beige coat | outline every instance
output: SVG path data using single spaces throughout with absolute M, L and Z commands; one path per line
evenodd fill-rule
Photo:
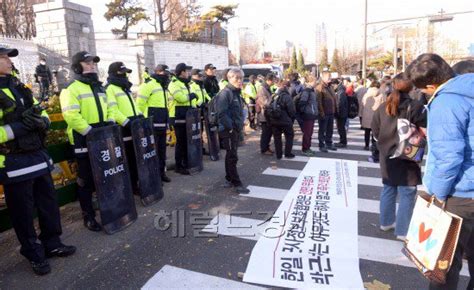
M 373 117 L 375 112 L 383 102 L 383 95 L 379 93 L 379 89 L 375 87 L 370 87 L 362 99 L 362 106 L 361 110 L 362 114 L 362 127 L 370 130 Z
M 264 115 L 264 110 L 265 106 L 270 104 L 272 99 L 272 96 L 270 92 L 265 88 L 266 84 L 264 86 L 260 86 L 258 89 L 257 93 L 256 102 L 257 118 L 258 122 L 266 122 L 266 119 Z

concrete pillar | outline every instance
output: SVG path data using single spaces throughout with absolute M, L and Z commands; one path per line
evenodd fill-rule
M 92 12 L 91 8 L 64 0 L 55 0 L 57 1 L 33 5 L 34 12 L 36 13 L 36 20 L 37 36 L 35 40 L 38 46 L 40 54 L 45 56 L 49 65 L 61 65 L 69 64 L 72 55 L 81 50 L 86 50 L 93 54 L 96 54 L 96 48 L 94 30 L 93 24 L 91 16 Z

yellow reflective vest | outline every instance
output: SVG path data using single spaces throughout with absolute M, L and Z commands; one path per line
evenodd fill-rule
M 169 85 L 168 90 L 171 96 L 170 107 L 170 117 L 175 118 L 175 124 L 185 124 L 186 114 L 187 110 L 192 107 L 196 108 L 197 104 L 197 100 L 193 99 L 191 102 L 189 94 L 191 93 L 189 86 L 177 78 L 173 77 Z
M 254 100 L 255 101 L 257 94 L 257 89 L 255 85 L 249 82 L 246 86 L 243 92 L 244 98 L 247 104 L 250 104 L 250 100 Z
M 113 113 L 113 117 L 117 123 L 123 126 L 126 126 L 130 120 L 129 117 L 135 117 L 142 114 L 138 108 L 130 92 L 126 92 L 119 86 L 112 84 L 108 84 L 106 90 L 106 92 L 108 103 Z
M 196 104 L 199 107 L 204 104 L 207 104 L 211 99 L 205 89 L 202 87 L 197 83 L 193 81 L 192 80 L 189 84 L 190 90 L 191 93 L 195 93 L 198 97 Z
M 85 138 L 80 137 L 86 135 L 92 129 L 92 125 L 99 124 L 103 122 L 115 122 L 114 116 L 113 107 L 108 104 L 107 96 L 104 91 L 103 93 L 98 93 L 98 96 L 94 96 L 93 91 L 91 86 L 78 80 L 75 80 L 66 88 L 61 91 L 60 98 L 61 108 L 64 119 L 68 125 L 67 130 L 70 143 L 77 146 L 76 139 L 84 139 L 83 144 L 79 144 L 83 147 L 75 149 L 75 153 L 83 153 L 87 152 L 85 144 Z M 100 104 L 100 107 L 97 106 L 97 100 Z
M 169 115 L 168 110 L 168 93 L 156 79 L 152 78 L 142 84 L 141 84 L 138 90 L 137 105 L 140 111 L 144 113 L 145 117 L 152 117 L 154 126 L 155 128 L 159 128 L 166 129 Z

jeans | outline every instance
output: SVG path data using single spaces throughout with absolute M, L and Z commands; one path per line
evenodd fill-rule
M 333 142 L 332 141 L 333 130 L 334 122 L 334 115 L 327 115 L 323 117 L 320 117 L 318 121 L 319 125 L 318 137 L 319 141 L 319 146 L 320 148 L 324 148 L 326 146 L 331 146 Z
M 270 143 L 272 135 L 272 130 L 271 125 L 267 122 L 261 122 L 261 127 L 262 129 L 260 143 L 260 149 L 262 153 L 263 153 L 269 150 L 270 148 Z
M 409 224 L 412 216 L 415 200 L 417 190 L 417 186 L 392 186 L 384 184 L 380 198 L 380 222 L 381 226 L 388 226 L 396 222 L 395 235 L 400 236 L 406 236 L 408 231 Z M 396 208 L 396 202 L 397 192 L 400 196 L 400 201 L 397 214 L 395 214 Z

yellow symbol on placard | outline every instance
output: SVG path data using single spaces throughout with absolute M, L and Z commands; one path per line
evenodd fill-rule
M 442 270 L 446 270 L 448 267 L 448 261 L 446 260 L 442 260 L 438 261 L 438 268 Z

